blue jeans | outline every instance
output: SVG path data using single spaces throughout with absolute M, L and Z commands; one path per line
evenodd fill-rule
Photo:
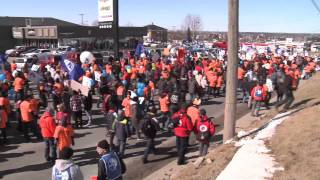
M 154 138 L 148 138 L 147 145 L 146 149 L 145 149 L 143 158 L 146 159 L 147 159 L 147 158 L 150 153 L 155 151 Z
M 54 138 L 53 137 L 51 138 L 44 138 L 45 148 L 45 157 L 49 162 L 49 160 L 53 161 L 55 160 L 57 156 L 56 151 L 56 147 L 54 142 Z

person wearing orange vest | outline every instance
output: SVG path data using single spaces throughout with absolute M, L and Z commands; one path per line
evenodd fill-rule
M 194 126 L 197 119 L 199 119 L 200 115 L 200 112 L 199 107 L 201 104 L 201 99 L 195 98 L 192 103 L 192 106 L 188 107 L 187 110 L 187 114 L 191 119 L 193 126 Z
M 3 138 L 0 142 L 0 144 L 4 144 L 7 143 L 6 129 L 7 127 L 8 115 L 10 112 L 10 103 L 7 97 L 3 96 L 2 92 L 1 94 L 0 101 L 0 126 L 1 134 Z
M 243 85 L 243 80 L 246 73 L 246 70 L 245 72 L 244 68 L 242 64 L 239 68 L 238 66 L 238 84 L 240 89 L 244 88 L 242 87 Z
M 121 109 L 123 98 L 124 100 L 125 92 L 125 88 L 124 86 L 120 81 L 117 85 L 116 91 L 117 99 L 117 109 Z
M 41 133 L 44 139 L 45 145 L 45 157 L 47 161 L 49 161 L 54 162 L 56 158 L 56 147 L 54 141 L 54 134 L 56 126 L 54 118 L 54 109 L 51 107 L 47 107 L 45 112 L 44 113 L 41 117 L 39 121 L 39 125 L 41 129 Z
M 15 95 L 15 101 L 17 102 L 18 100 L 22 100 L 24 95 L 24 86 L 26 83 L 21 72 L 18 72 L 17 76 L 14 81 L 13 84 L 16 97 Z
M 22 101 L 20 105 L 21 117 L 23 127 L 24 139 L 25 137 L 26 141 L 30 141 L 29 130 L 30 128 L 33 133 L 38 139 L 39 140 L 41 140 L 41 137 L 38 131 L 37 126 L 37 122 L 34 121 L 33 113 L 33 105 L 31 101 L 31 96 L 27 96 L 25 100 Z
M 169 114 L 170 116 L 169 105 L 170 103 L 168 94 L 167 93 L 163 93 L 159 99 L 160 106 L 160 110 L 162 114 L 162 129 L 167 129 L 169 121 Z
M 67 121 L 64 118 L 56 128 L 55 129 L 54 134 L 53 138 L 54 137 L 58 145 L 58 149 L 60 152 L 63 148 L 67 147 L 70 147 L 75 144 L 74 141 L 74 133 L 73 129 L 71 125 L 68 125 Z
M 251 115 L 254 116 L 258 116 L 259 114 L 260 106 L 261 108 L 261 103 L 266 99 L 267 93 L 267 92 L 263 85 L 264 85 L 263 81 L 259 81 L 257 85 L 252 89 L 251 94 L 252 99 L 253 97 L 254 103 L 251 111 Z

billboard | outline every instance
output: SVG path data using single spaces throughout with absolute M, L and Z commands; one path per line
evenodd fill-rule
M 112 22 L 113 20 L 113 0 L 98 0 L 98 21 L 101 22 Z
M 12 31 L 13 38 L 22 39 L 23 37 L 23 28 L 14 27 L 13 26 Z

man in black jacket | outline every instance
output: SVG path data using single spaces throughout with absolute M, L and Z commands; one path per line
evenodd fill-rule
M 126 171 L 126 167 L 121 157 L 114 152 L 115 151 L 110 151 L 108 142 L 106 140 L 102 140 L 98 142 L 96 151 L 101 157 L 98 164 L 98 175 L 97 179 L 100 180 L 112 179 L 117 180 L 122 180 L 122 176 Z
M 292 77 L 289 75 L 284 75 L 283 80 L 277 80 L 278 91 L 286 96 L 285 97 L 285 98 L 279 101 L 276 105 L 276 109 L 278 112 L 278 108 L 282 105 L 285 104 L 284 109 L 285 111 L 289 109 L 290 105 L 293 103 L 294 99 L 293 91 L 292 86 Z
M 148 112 L 145 117 L 144 121 L 142 125 L 142 131 L 146 137 L 147 139 L 147 146 L 144 152 L 143 161 L 144 164 L 148 162 L 148 156 L 151 152 L 155 153 L 155 147 L 154 140 L 156 136 L 157 131 L 161 128 L 160 127 L 157 119 L 155 118 L 153 113 Z

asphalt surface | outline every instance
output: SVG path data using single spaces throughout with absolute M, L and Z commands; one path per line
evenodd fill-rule
M 21 132 L 16 131 L 16 123 L 14 119 L 10 119 L 11 123 L 11 127 L 8 131 L 8 136 L 9 144 L 0 147 L 0 179 L 13 180 L 22 179 L 26 180 L 30 179 L 51 179 L 51 170 L 52 164 L 47 162 L 44 157 L 44 143 L 38 141 L 33 137 L 32 142 L 26 143 Z M 157 151 L 156 155 L 149 155 L 149 164 L 142 164 L 142 157 L 146 143 L 145 141 L 138 141 L 135 139 L 129 140 L 125 153 L 126 157 L 124 160 L 127 166 L 127 172 L 124 177 L 124 179 L 141 179 L 176 159 L 175 138 L 172 133 L 163 133 L 159 132 L 156 142 Z M 86 179 L 90 179 L 90 176 L 97 175 L 97 164 L 99 157 L 95 150 L 97 142 L 105 138 L 105 123 L 103 117 L 102 111 L 96 108 L 94 103 L 93 114 L 93 127 L 75 130 L 75 142 L 73 159 L 80 167 Z M 206 109 L 209 117 L 215 117 L 213 120 L 217 127 L 217 131 L 220 131 L 223 127 L 224 101 L 224 97 L 212 99 L 204 104 L 202 107 Z M 238 118 L 245 114 L 248 110 L 245 104 L 237 104 L 238 113 L 237 114 Z M 220 135 L 214 137 L 214 144 L 222 140 L 222 136 Z M 191 151 L 196 151 L 198 145 L 194 144 L 188 149 Z M 83 120 L 87 119 L 84 115 Z
M 29 144 L 25 142 L 22 133 L 16 130 L 16 119 L 9 119 L 12 127 L 7 130 L 9 143 L 3 146 L 0 145 L 0 179 L 9 180 L 19 180 L 17 179 L 30 180 L 38 179 L 40 180 L 51 179 L 51 169 L 53 164 L 46 162 L 44 155 L 44 143 L 37 141 L 35 136 Z M 138 141 L 135 139 L 128 140 L 125 152 L 126 156 L 124 160 L 128 169 L 123 179 L 141 179 L 147 176 L 176 159 L 177 152 L 175 146 L 175 138 L 172 133 L 168 133 L 159 132 L 156 139 L 156 145 L 157 151 L 156 155 L 150 154 L 148 164 L 142 164 L 142 156 L 146 145 L 146 141 Z M 105 123 L 102 111 L 96 108 L 96 104 L 94 104 L 92 113 L 94 127 L 79 129 L 75 130 L 75 142 L 73 159 L 80 168 L 86 179 L 97 174 L 97 163 L 99 159 L 96 149 L 96 143 L 105 138 Z M 203 103 L 202 108 L 205 108 L 209 117 L 214 117 L 213 121 L 217 127 L 216 132 L 223 130 L 224 106 L 224 97 L 219 97 Z M 239 118 L 249 111 L 245 104 L 237 104 L 237 118 Z M 222 135 L 218 135 L 213 138 L 213 143 L 219 143 L 222 139 Z M 197 151 L 197 145 L 192 143 L 188 151 Z M 88 118 L 83 115 L 85 122 Z

